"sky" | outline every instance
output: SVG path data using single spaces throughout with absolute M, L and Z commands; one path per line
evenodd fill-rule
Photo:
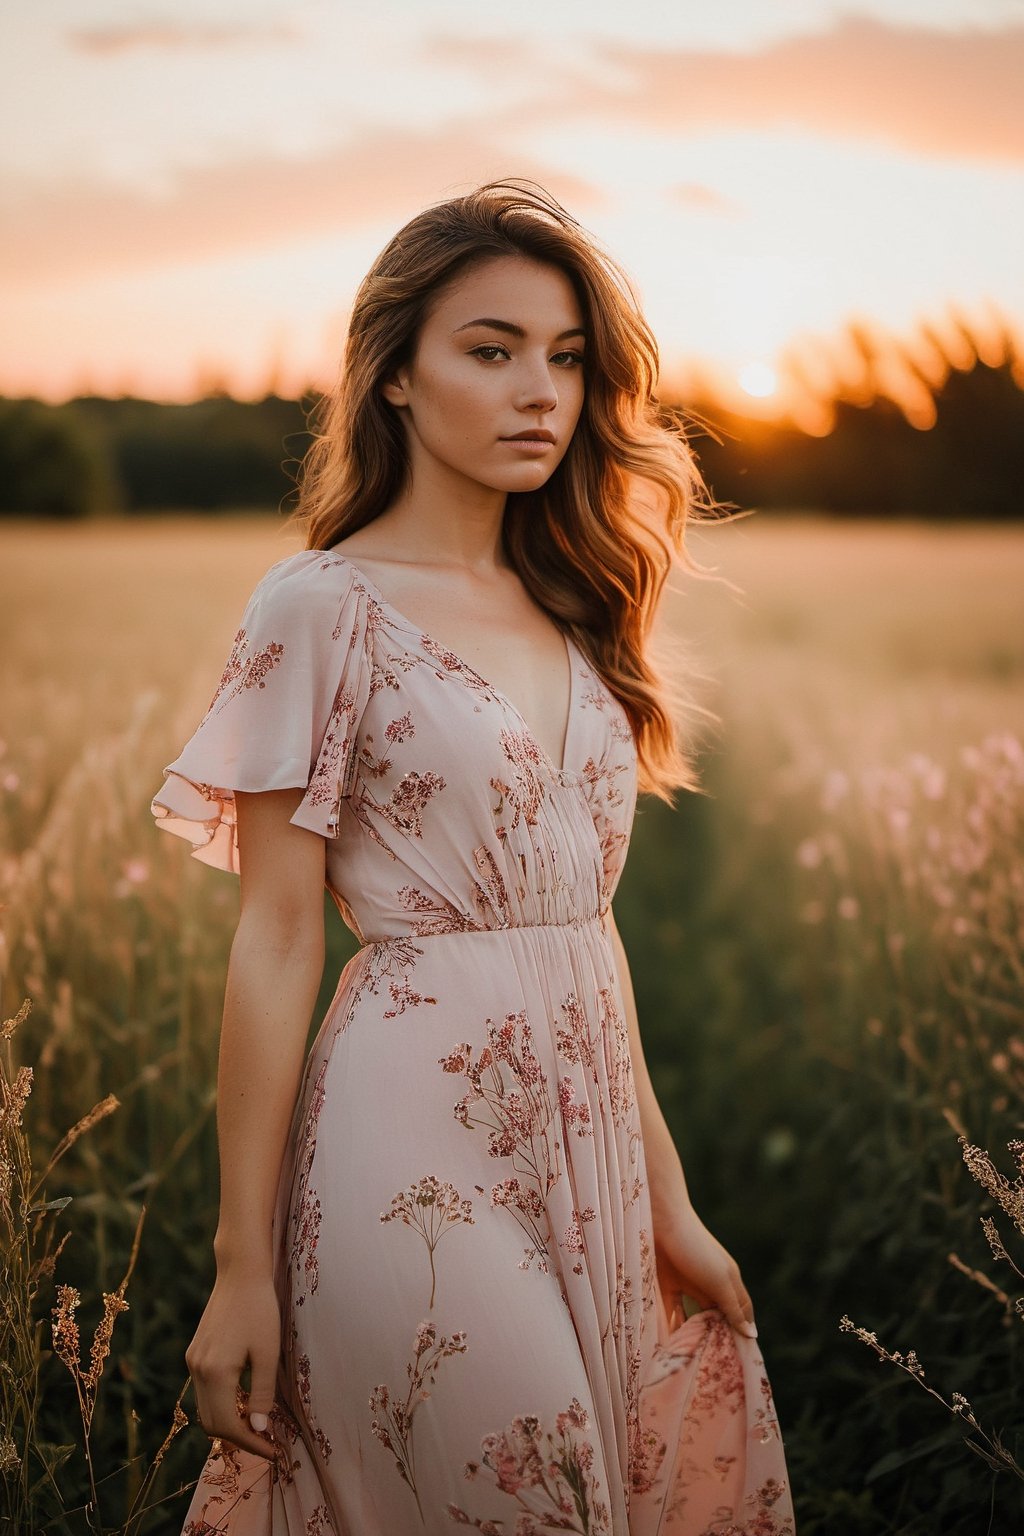
M 182 401 L 219 386 L 245 399 L 329 385 L 337 373 L 352 295 L 369 264 L 395 231 L 425 206 L 499 175 L 529 176 L 545 184 L 628 270 L 660 344 L 663 385 L 705 383 L 732 405 L 798 413 L 850 363 L 842 341 L 850 322 L 864 323 L 919 348 L 922 323 L 951 335 L 956 316 L 990 334 L 1004 321 L 1024 336 L 1024 0 L 524 0 L 502 7 L 461 0 L 49 0 L 6 9 L 0 32 L 6 67 L 0 126 L 0 393 L 59 401 L 81 391 Z

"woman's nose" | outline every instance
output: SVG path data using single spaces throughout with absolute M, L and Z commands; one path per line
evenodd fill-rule
M 558 405 L 558 394 L 555 382 L 546 364 L 532 369 L 522 380 L 517 395 L 517 406 L 524 410 L 552 410 Z

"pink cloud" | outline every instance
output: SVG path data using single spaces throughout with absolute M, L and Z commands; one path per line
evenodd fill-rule
M 988 31 L 941 32 L 848 16 L 832 32 L 784 40 L 755 53 L 735 55 L 616 50 L 615 61 L 633 72 L 633 89 L 622 94 L 617 104 L 631 115 L 665 127 L 706 126 L 803 126 L 826 134 L 885 141 L 929 156 L 965 156 L 1019 162 L 1024 159 L 1024 26 Z M 601 92 L 606 107 L 615 108 L 615 95 Z
M 265 24 L 186 24 L 167 22 L 153 22 L 69 29 L 64 36 L 72 50 L 93 55 L 110 56 L 143 49 L 152 49 L 160 51 L 230 47 L 253 42 L 284 42 L 300 40 L 302 32 L 292 24 L 281 22 Z
M 954 32 L 847 16 L 829 31 L 785 38 L 748 52 L 636 47 L 606 42 L 596 53 L 602 75 L 587 75 L 584 58 L 571 69 L 538 53 L 525 61 L 520 43 L 506 62 L 536 89 L 529 109 L 534 122 L 572 119 L 584 114 L 679 133 L 691 128 L 807 128 L 819 134 L 888 143 L 930 157 L 960 156 L 1017 163 L 1024 159 L 1024 24 L 989 30 L 971 28 Z M 497 46 L 436 37 L 429 44 L 429 57 L 477 69 L 498 56 Z M 609 74 L 626 78 L 609 83 Z
M 218 257 L 241 250 L 280 247 L 390 219 L 398 224 L 426 204 L 489 179 L 513 175 L 535 178 L 574 209 L 599 205 L 603 196 L 590 184 L 459 128 L 432 133 L 393 131 L 365 135 L 349 144 L 296 160 L 266 155 L 209 167 L 191 167 L 178 173 L 172 195 L 157 199 L 79 175 L 47 182 L 7 177 L 0 202 L 10 233 L 0 252 L 0 270 L 8 279 L 32 283 L 162 267 Z

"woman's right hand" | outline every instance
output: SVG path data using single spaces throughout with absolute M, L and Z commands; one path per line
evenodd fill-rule
M 273 1461 L 277 1450 L 269 1431 L 269 1416 L 273 1406 L 281 1339 L 280 1308 L 271 1273 L 240 1269 L 231 1269 L 219 1274 L 185 1358 L 193 1384 L 199 1422 L 206 1433 Z M 268 1429 L 261 1433 L 252 1428 L 239 1411 L 240 1380 L 247 1362 L 252 1369 L 247 1413 L 268 1416 Z

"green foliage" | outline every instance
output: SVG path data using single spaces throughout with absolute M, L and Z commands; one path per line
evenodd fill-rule
M 101 446 L 93 434 L 86 429 L 71 406 L 51 407 L 34 400 L 13 400 L 0 398 L 0 515 L 16 512 L 57 519 L 79 518 L 109 507 L 115 494 L 115 484 Z

